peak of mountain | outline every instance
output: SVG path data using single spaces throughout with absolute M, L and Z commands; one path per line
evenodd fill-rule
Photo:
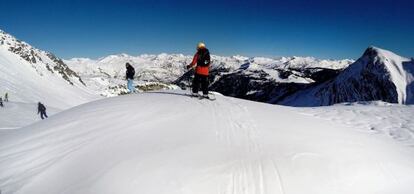
M 369 46 L 364 52 L 363 56 L 383 57 L 390 58 L 405 58 L 398 55 L 391 51 L 374 46 Z
M 414 87 L 413 83 L 414 67 L 414 61 L 400 56 L 390 51 L 372 46 L 367 48 L 361 57 L 354 63 L 350 65 L 340 74 L 334 79 L 299 92 L 289 97 L 280 103 L 295 106 L 313 106 L 328 105 L 345 102 L 370 101 L 381 100 L 387 102 L 403 104 L 410 104 L 414 103 L 413 95 Z

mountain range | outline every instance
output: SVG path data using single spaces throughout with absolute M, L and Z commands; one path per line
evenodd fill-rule
M 210 90 L 218 92 L 228 96 L 269 103 L 293 106 L 317 106 L 330 105 L 338 103 L 364 101 L 375 101 L 379 100 L 392 103 L 407 104 L 413 104 L 413 60 L 380 48 L 370 46 L 358 60 L 322 60 L 311 57 L 276 57 L 272 58 L 235 56 L 227 57 L 212 55 L 212 62 L 210 78 Z M 58 107 L 68 107 L 89 101 L 104 96 L 115 96 L 127 93 L 125 85 L 125 63 L 130 62 L 136 69 L 136 87 L 142 91 L 166 89 L 188 89 L 191 85 L 191 80 L 194 72 L 186 70 L 185 66 L 191 62 L 192 57 L 181 54 L 167 54 L 130 56 L 126 54 L 112 55 L 98 59 L 78 58 L 63 60 L 51 53 L 37 49 L 30 45 L 15 38 L 10 34 L 0 31 L 0 71 L 2 75 L 0 79 L 0 91 L 8 92 L 17 100 L 27 102 L 47 101 L 52 105 Z

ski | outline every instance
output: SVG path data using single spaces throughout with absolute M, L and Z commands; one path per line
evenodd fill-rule
M 200 95 L 199 98 L 201 100 L 205 99 L 208 100 L 212 101 L 216 100 L 215 95 L 213 93 L 209 93 L 208 96 Z
M 186 93 L 185 95 L 190 97 L 193 98 L 199 98 L 197 99 L 202 100 L 204 99 L 212 101 L 216 100 L 216 98 L 214 94 L 213 93 L 209 93 L 208 96 L 209 97 L 202 96 L 204 95 L 197 94 L 193 94 L 189 93 L 191 94 Z

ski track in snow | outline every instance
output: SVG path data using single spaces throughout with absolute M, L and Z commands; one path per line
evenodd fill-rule
M 219 116 L 226 119 L 225 123 L 231 125 L 225 128 L 228 129 L 223 131 L 221 135 L 229 146 L 245 146 L 245 149 L 246 157 L 252 153 L 257 153 L 255 158 L 238 162 L 233 169 L 231 183 L 229 185 L 226 193 L 232 194 L 265 193 L 264 188 L 263 164 L 261 162 L 261 153 L 260 146 L 257 140 L 259 134 L 255 122 L 250 115 L 247 107 L 241 105 L 229 98 L 225 98 L 222 103 L 215 103 L 214 109 L 218 110 L 216 106 L 225 107 L 229 107 Z
M 230 147 L 235 146 L 244 146 L 245 159 L 235 163 L 231 173 L 232 174 L 230 183 L 224 193 L 229 194 L 248 194 L 255 193 L 259 194 L 270 193 L 278 193 L 283 194 L 285 193 L 281 176 L 276 160 L 272 158 L 266 157 L 262 150 L 262 147 L 260 143 L 260 134 L 256 123 L 248 108 L 232 98 L 224 98 L 213 105 L 213 112 L 220 107 L 226 107 L 224 112 L 220 114 L 214 114 L 226 119 L 226 122 L 229 126 L 224 130 L 218 136 L 218 140 L 225 141 Z M 271 183 L 274 187 L 268 189 L 265 187 Z M 274 172 L 274 174 L 269 175 L 265 173 L 265 171 Z
M 229 97 L 214 101 L 202 100 L 198 101 L 202 106 L 209 109 L 213 119 L 212 121 L 218 142 L 224 142 L 228 147 L 230 149 L 234 147 L 242 147 L 244 153 L 242 157 L 249 160 L 241 160 L 236 162 L 231 169 L 231 175 L 229 183 L 225 188 L 224 194 L 245 194 L 256 193 L 261 194 L 266 193 L 264 189 L 265 181 L 263 170 L 264 166 L 261 161 L 262 159 L 262 154 L 260 149 L 260 145 L 258 141 L 259 135 L 256 124 L 249 112 L 248 108 L 236 102 Z M 227 125 L 226 130 L 218 130 L 218 125 L 224 123 Z M 253 152 L 256 157 L 254 158 L 250 158 Z M 276 168 L 275 171 L 279 179 L 280 177 Z M 275 166 L 274 161 L 269 162 Z M 218 111 L 216 110 L 224 109 L 224 111 Z

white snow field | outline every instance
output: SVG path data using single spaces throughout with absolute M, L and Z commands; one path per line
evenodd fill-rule
M 211 101 L 184 96 L 182 91 L 145 93 L 115 97 L 92 102 L 78 106 L 26 127 L 13 130 L 0 136 L 0 188 L 3 194 L 120 194 L 138 193 L 147 194 L 320 194 L 408 194 L 414 192 L 414 147 L 407 146 L 380 133 L 371 133 L 330 120 L 323 115 L 323 111 L 345 106 L 321 107 L 319 113 L 317 109 L 295 108 L 265 104 L 226 97 L 216 94 L 217 100 Z M 380 116 L 386 119 L 392 114 L 399 114 L 398 108 L 395 112 L 385 111 Z M 412 107 L 407 106 L 408 113 L 413 113 Z M 370 117 L 360 117 L 369 121 Z M 329 115 L 332 120 L 335 116 Z
M 3 132 L 7 132 L 8 130 L 20 128 L 41 120 L 40 116 L 37 113 L 37 104 L 35 103 L 8 102 L 4 102 L 4 107 L 0 108 L 0 136 Z M 61 111 L 61 109 L 54 108 L 52 107 L 46 106 L 47 110 L 47 115 L 50 116 L 55 114 Z
M 378 101 L 376 102 L 367 102 L 349 103 L 337 104 L 332 106 L 308 108 L 300 109 L 300 112 L 320 118 L 344 124 L 349 126 L 359 131 L 374 134 L 384 135 L 396 140 L 404 145 L 414 147 L 414 121 L 412 117 L 414 114 L 414 105 L 400 105 Z

